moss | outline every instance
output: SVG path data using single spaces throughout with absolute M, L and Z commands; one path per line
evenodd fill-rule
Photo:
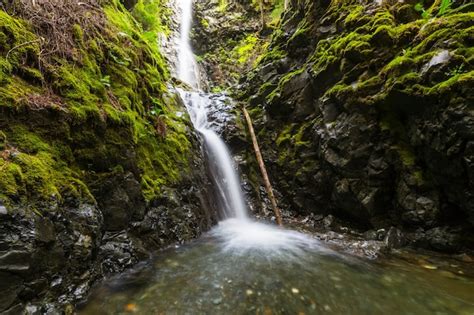
M 29 25 L 20 19 L 16 19 L 0 9 L 0 50 L 2 63 L 5 67 L 8 64 L 15 66 L 21 64 L 25 57 L 31 58 L 33 62 L 38 56 L 40 51 L 39 42 L 39 38 L 29 30 Z
M 285 126 L 282 131 L 278 137 L 276 141 L 277 146 L 280 146 L 291 139 L 292 135 L 292 131 L 294 126 L 294 124 L 290 124 L 290 125 Z
M 239 44 L 239 45 L 234 48 L 234 53 L 238 62 L 238 63 L 243 64 L 247 63 L 249 59 L 252 55 L 252 53 L 255 48 L 258 41 L 258 38 L 253 34 L 248 34 Z
M 415 165 L 416 157 L 415 153 L 413 151 L 409 146 L 399 144 L 401 145 L 396 146 L 395 148 L 399 155 L 400 159 L 405 166 L 413 166 Z
M 427 94 L 436 94 L 442 95 L 451 93 L 454 89 L 458 87 L 469 86 L 473 86 L 474 80 L 474 70 L 466 73 L 456 73 L 454 74 L 446 80 L 435 85 L 428 90 Z
M 341 63 L 343 57 L 351 59 L 355 61 L 359 61 L 364 58 L 370 58 L 372 51 L 369 42 L 372 35 L 366 35 L 355 32 L 351 32 L 351 33 L 336 37 L 320 41 L 317 45 L 314 52 L 307 61 L 311 64 L 312 72 L 315 77 L 327 71 L 331 71 L 332 67 L 337 66 Z
M 7 200 L 20 200 L 24 202 L 45 201 L 54 204 L 63 200 L 65 196 L 79 198 L 94 203 L 94 199 L 90 193 L 86 185 L 79 179 L 77 174 L 61 159 L 62 152 L 51 145 L 38 135 L 28 130 L 25 126 L 19 125 L 14 125 L 8 132 L 8 142 L 0 160 L 0 166 L 4 171 L 0 177 L 0 191 L 2 191 L 1 197 Z
M 270 61 L 280 60 L 286 57 L 287 56 L 287 52 L 281 48 L 279 47 L 269 47 L 266 43 L 263 47 L 263 51 L 267 51 L 267 52 L 258 56 L 255 62 L 255 65 L 266 64 L 272 62 Z
M 177 118 L 178 103 L 176 99 L 165 96 L 168 73 L 156 39 L 157 33 L 167 29 L 155 15 L 156 9 L 165 10 L 159 1 L 141 1 L 131 14 L 116 0 L 108 1 L 104 7 L 106 29 L 97 30 L 99 35 L 92 38 L 86 37 L 80 25 L 74 25 L 71 30 L 75 44 L 73 57 L 54 56 L 40 68 L 37 58 L 40 50 L 37 38 L 27 23 L 0 11 L 0 110 L 0 127 L 6 139 L 0 148 L 0 198 L 9 203 L 29 204 L 38 209 L 51 208 L 71 197 L 88 202 L 95 202 L 88 189 L 90 174 L 108 174 L 114 167 L 120 167 L 125 171 L 134 173 L 142 183 L 143 193 L 148 201 L 160 195 L 163 186 L 176 184 L 183 175 L 189 171 L 190 144 L 188 138 L 185 118 Z M 165 131 L 158 132 L 158 125 L 164 126 Z
M 300 68 L 289 72 L 282 77 L 280 79 L 277 86 L 274 90 L 270 92 L 266 98 L 266 102 L 268 103 L 272 103 L 279 99 L 281 96 L 281 94 L 285 89 L 288 82 L 295 77 L 303 73 L 305 70 L 304 68 Z M 265 85 L 260 88 L 266 88 L 266 86 Z
M 80 25 L 76 24 L 73 26 L 72 33 L 73 31 L 73 37 L 77 45 L 82 46 L 84 43 L 84 33 Z
M 275 142 L 279 150 L 278 164 L 282 165 L 286 165 L 295 166 L 299 163 L 298 161 L 300 151 L 311 146 L 311 142 L 308 135 L 309 135 L 308 130 L 310 130 L 314 123 L 314 121 L 308 121 L 300 125 L 293 123 L 287 125 L 282 128 Z M 312 165 L 315 163 L 308 163 Z
M 357 6 L 351 6 L 350 9 L 350 13 L 344 17 L 344 23 L 347 28 L 351 28 L 360 23 L 361 18 L 365 17 L 366 15 L 364 6 L 360 5 L 355 5 Z

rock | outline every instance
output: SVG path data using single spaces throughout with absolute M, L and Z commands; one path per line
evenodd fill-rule
M 389 249 L 395 249 L 403 247 L 406 243 L 406 240 L 402 232 L 398 229 L 394 227 L 391 227 L 385 237 L 384 242 L 385 246 Z
M 354 17 L 350 8 L 327 1 L 293 2 L 292 15 L 284 15 L 276 36 L 272 37 L 269 51 L 258 66 L 241 80 L 239 95 L 252 113 L 252 119 L 258 123 L 260 148 L 274 186 L 281 194 L 281 202 L 288 204 L 288 211 L 305 217 L 309 212 L 331 214 L 361 229 L 394 225 L 406 232 L 422 228 L 425 232 L 450 222 L 461 229 L 452 232 L 462 236 L 470 233 L 474 226 L 474 145 L 472 138 L 474 119 L 472 112 L 472 89 L 468 74 L 471 69 L 468 52 L 457 50 L 453 35 L 469 42 L 468 30 L 471 26 L 466 14 L 443 16 L 450 23 L 432 24 L 421 27 L 411 27 L 413 21 L 419 19 L 419 13 L 406 1 L 390 2 L 390 8 L 360 3 L 368 13 Z M 255 163 L 249 155 L 244 171 L 249 179 L 255 176 Z M 348 33 L 361 31 L 366 39 L 344 42 Z M 251 183 L 258 210 L 261 195 L 258 180 Z M 393 31 L 393 24 L 410 26 L 399 33 Z M 427 40 L 431 31 L 444 34 L 433 41 Z M 383 21 L 374 17 L 382 11 L 389 18 Z M 430 240 L 439 248 L 448 248 L 435 239 Z M 433 86 L 444 87 L 440 89 L 424 88 Z M 381 234 L 377 239 L 385 239 L 387 235 Z M 285 68 L 278 64 L 284 59 Z M 373 230 L 367 238 L 374 238 Z M 364 29 L 370 23 L 370 31 Z M 248 104 L 248 98 L 256 101 Z M 273 59 L 273 52 L 279 52 Z
M 452 229 L 448 227 L 436 227 L 425 232 L 425 236 L 429 244 L 432 249 L 451 252 L 455 251 L 461 247 L 460 239 L 457 231 Z
M 364 239 L 369 240 L 378 240 L 377 233 L 375 230 L 371 230 L 364 232 L 363 237 Z
M 23 305 L 21 304 L 17 304 L 7 309 L 2 312 L 2 315 L 17 315 L 22 313 L 23 309 Z
M 387 231 L 384 229 L 380 229 L 376 231 L 377 239 L 378 240 L 380 241 L 384 240 L 386 235 L 387 235 Z
M 421 71 L 423 73 L 427 72 L 429 69 L 435 66 L 446 63 L 450 60 L 451 56 L 450 52 L 447 50 L 442 50 L 432 57 L 428 63 L 424 65 Z
M 222 303 L 222 298 L 216 298 L 212 300 L 212 302 L 214 305 L 218 305 Z
M 30 261 L 32 253 L 30 251 L 22 250 L 10 250 L 8 251 L 0 252 L 0 271 L 7 272 L 18 273 L 22 274 L 23 273 L 28 273 L 30 269 Z
M 1 200 L 0 201 L 0 217 L 3 216 L 7 215 L 8 213 L 8 211 Z
M 133 255 L 134 250 L 132 242 L 126 232 L 116 233 L 108 232 L 103 236 L 104 244 L 100 248 L 102 259 L 102 265 L 106 272 L 109 273 L 120 272 L 137 262 L 137 260 Z
M 4 272 L 0 271 L 0 313 L 10 307 L 17 298 L 17 296 L 22 289 L 23 281 L 20 277 Z
M 324 227 L 329 228 L 333 226 L 334 222 L 335 219 L 333 215 L 329 215 L 327 216 L 323 219 L 323 223 Z
M 118 173 L 110 175 L 112 176 L 100 184 L 102 185 L 97 188 L 96 195 L 100 201 L 99 205 L 104 217 L 104 222 L 106 230 L 113 231 L 124 229 L 132 218 L 139 219 L 143 218 L 145 210 L 145 203 L 142 195 L 140 183 L 134 178 L 132 173 Z
M 50 243 L 55 241 L 56 235 L 54 226 L 50 219 L 43 217 L 38 217 L 36 220 L 35 224 L 37 240 L 43 243 Z
M 292 288 L 291 291 L 293 294 L 299 294 L 300 290 L 299 292 L 299 289 L 295 288 Z
M 105 225 L 107 230 L 111 231 L 118 230 L 125 228 L 130 218 L 130 213 L 131 211 L 129 207 L 131 203 L 126 191 L 119 187 L 111 192 L 108 199 L 105 200 L 101 206 L 102 212 L 103 212 Z
M 129 10 L 133 9 L 133 8 L 136 4 L 138 0 L 120 0 L 120 1 L 124 6 L 125 8 Z
M 332 240 L 341 240 L 345 237 L 343 235 L 333 231 L 330 231 L 323 235 L 325 240 L 327 241 Z

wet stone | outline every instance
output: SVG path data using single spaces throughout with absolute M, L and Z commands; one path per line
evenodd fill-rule
M 30 268 L 29 262 L 31 255 L 31 253 L 27 251 L 15 250 L 4 252 L 0 252 L 0 270 L 10 272 L 27 272 Z
M 38 241 L 45 243 L 49 243 L 54 241 L 55 239 L 55 232 L 53 223 L 48 218 L 44 218 L 40 217 L 36 220 L 36 234 Z
M 0 201 L 0 216 L 7 215 L 8 213 L 8 211 L 1 200 Z
M 222 303 L 222 298 L 216 298 L 212 300 L 212 302 L 214 305 L 218 305 Z
M 406 244 L 406 240 L 402 232 L 398 229 L 394 227 L 391 227 L 384 240 L 385 246 L 389 249 L 393 249 L 400 248 Z

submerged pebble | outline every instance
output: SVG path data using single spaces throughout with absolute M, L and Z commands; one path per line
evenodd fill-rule
M 125 307 L 125 311 L 130 312 L 137 312 L 138 310 L 137 306 L 135 305 L 137 304 L 131 303 L 127 304 Z

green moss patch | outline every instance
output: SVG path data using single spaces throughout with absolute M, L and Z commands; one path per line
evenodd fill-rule
M 88 202 L 94 202 L 88 187 L 88 179 L 102 173 L 106 174 L 117 167 L 133 173 L 142 183 L 143 193 L 147 200 L 151 200 L 161 194 L 163 186 L 176 184 L 183 174 L 189 171 L 190 146 L 186 119 L 177 116 L 176 112 L 181 110 L 176 99 L 167 96 L 166 82 L 169 76 L 164 59 L 158 48 L 157 37 L 159 33 L 167 31 L 158 15 L 165 10 L 160 1 L 143 0 L 131 12 L 125 9 L 119 1 L 107 1 L 101 13 L 105 20 L 103 28 L 94 29 L 93 36 L 83 30 L 81 24 L 74 24 L 69 31 L 74 41 L 70 55 L 59 54 L 43 57 L 40 50 L 41 40 L 34 28 L 22 19 L 0 10 L 0 129 L 6 138 L 0 150 L 0 198 L 9 204 L 51 205 L 50 209 L 71 197 Z

